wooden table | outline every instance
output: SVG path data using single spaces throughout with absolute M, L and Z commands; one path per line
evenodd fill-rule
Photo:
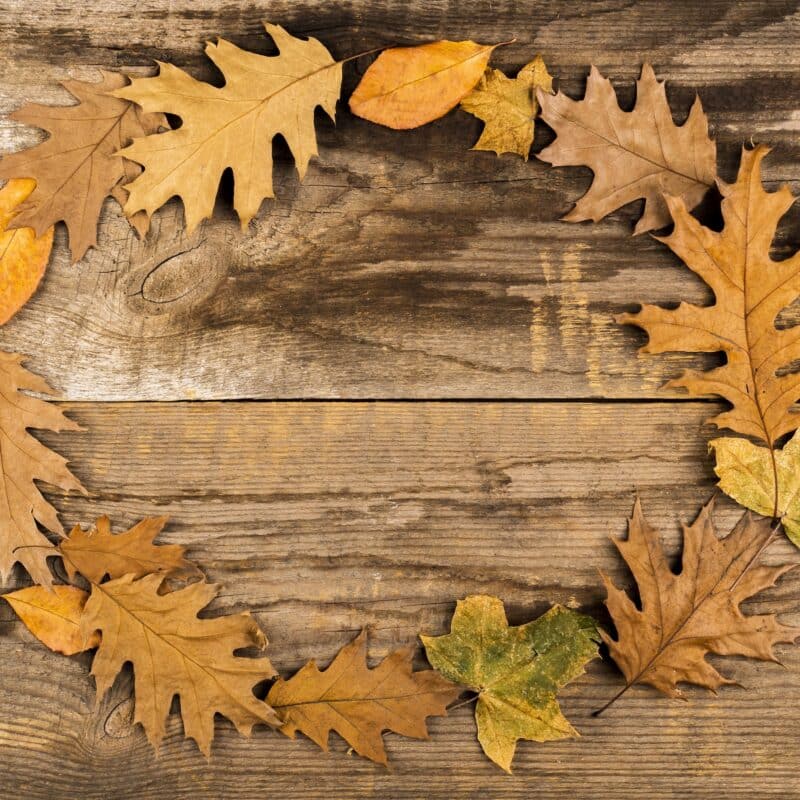
M 156 215 L 152 236 L 140 243 L 110 203 L 103 218 L 98 249 L 72 267 L 61 228 L 42 290 L 0 334 L 0 348 L 29 354 L 29 365 L 62 393 L 64 409 L 86 430 L 40 437 L 69 458 L 89 497 L 48 494 L 68 526 L 108 513 L 119 528 L 145 515 L 170 514 L 165 541 L 184 543 L 223 589 L 216 611 L 251 609 L 270 637 L 270 656 L 285 676 L 313 656 L 324 664 L 366 624 L 375 658 L 425 632 L 443 633 L 458 597 L 489 592 L 505 600 L 512 623 L 527 621 L 557 602 L 588 611 L 607 623 L 598 568 L 629 586 L 630 580 L 608 537 L 622 535 L 636 490 L 672 552 L 679 547 L 679 522 L 691 519 L 714 489 L 706 419 L 718 407 L 658 388 L 696 357 L 637 357 L 642 333 L 616 325 L 613 316 L 637 303 L 710 299 L 699 282 L 651 237 L 629 237 L 638 208 L 629 207 L 597 225 L 558 222 L 591 181 L 587 170 L 553 170 L 538 161 L 469 152 L 481 123 L 461 111 L 415 131 L 395 132 L 355 119 L 342 102 L 336 126 L 319 116 L 320 155 L 301 186 L 284 144 L 276 143 L 278 197 L 242 237 L 223 192 L 218 217 L 187 238 L 176 201 Z M 686 704 L 638 686 L 600 719 L 589 715 L 622 685 L 614 664 L 599 661 L 564 692 L 563 707 L 583 738 L 544 745 L 520 742 L 512 778 L 481 757 L 470 707 L 431 722 L 430 742 L 387 736 L 389 770 L 350 755 L 336 736 L 327 755 L 302 736 L 295 743 L 261 727 L 249 741 L 220 721 L 210 762 L 186 739 L 174 714 L 158 759 L 131 720 L 130 675 L 95 707 L 88 655 L 64 659 L 37 643 L 4 603 L 0 609 L 0 796 L 19 799 L 146 798 L 717 798 L 800 797 L 800 649 L 781 647 L 782 666 L 727 658 L 724 669 L 748 688 L 711 693 L 689 688 Z M 155 59 L 172 61 L 200 78 L 215 79 L 201 47 L 217 34 L 258 53 L 270 52 L 262 18 L 321 39 L 338 58 L 391 43 L 419 43 L 438 38 L 518 41 L 496 52 L 495 63 L 510 72 L 541 51 L 565 91 L 580 97 L 590 62 L 615 79 L 628 106 L 641 62 L 648 59 L 665 79 L 678 120 L 699 91 L 718 141 L 722 176 L 734 178 L 740 145 L 752 138 L 775 146 L 765 165 L 766 182 L 800 188 L 800 2 L 784 0 L 537 2 L 531 0 L 218 3 L 213 0 L 87 0 L 81 4 L 0 0 L 0 112 L 5 115 L 25 102 L 68 103 L 57 82 L 69 76 L 93 80 L 98 67 L 141 72 Z M 800 575 L 790 576 L 748 606 L 800 624 Z M 0 153 L 31 145 L 41 134 L 2 118 Z M 775 253 L 787 256 L 800 240 L 800 211 L 793 209 L 779 232 Z M 785 542 L 769 555 L 774 563 L 796 555 Z M 352 63 L 345 69 L 345 98 L 359 77 Z M 736 510 L 723 500 L 718 518 L 729 525 Z M 535 148 L 553 138 L 542 126 Z M 4 590 L 26 582 L 19 573 Z

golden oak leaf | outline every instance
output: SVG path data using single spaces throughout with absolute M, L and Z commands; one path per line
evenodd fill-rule
M 668 103 L 664 83 L 657 80 L 651 66 L 644 63 L 638 84 L 636 106 L 629 112 L 620 109 L 612 84 L 592 66 L 583 100 L 575 101 L 560 92 L 553 97 L 540 89 L 537 94 L 541 108 L 541 117 L 557 134 L 556 141 L 539 153 L 539 158 L 555 166 L 587 166 L 594 172 L 592 187 L 563 219 L 574 222 L 590 219 L 597 221 L 624 205 L 641 198 L 645 200 L 644 213 L 634 229 L 636 234 L 666 226 L 671 220 L 663 195 L 680 197 L 690 209 L 697 205 L 716 180 L 716 145 L 708 136 L 708 121 L 697 97 L 683 126 L 675 126 Z
M 517 153 L 527 161 L 534 136 L 534 121 L 539 109 L 535 91 L 539 89 L 552 93 L 552 79 L 541 56 L 537 55 L 532 61 L 521 69 L 513 80 L 497 69 L 487 69 L 477 86 L 461 102 L 461 108 L 484 121 L 485 125 L 480 137 L 472 149 L 492 151 L 499 155 L 506 153 Z
M 38 238 L 32 228 L 9 229 L 9 225 L 18 208 L 35 188 L 35 181 L 28 179 L 15 179 L 8 182 L 0 191 L 0 325 L 5 324 L 33 295 L 45 271 L 50 256 L 53 239 L 53 227 L 48 229 Z
M 458 696 L 461 690 L 432 670 L 412 672 L 413 649 L 409 648 L 393 652 L 373 669 L 368 668 L 366 658 L 366 631 L 340 650 L 328 669 L 321 672 L 312 660 L 289 680 L 279 679 L 271 688 L 266 701 L 283 721 L 282 732 L 292 738 L 299 729 L 327 752 L 330 730 L 338 732 L 358 754 L 379 763 L 386 764 L 387 760 L 381 733 L 387 730 L 412 738 L 427 739 L 426 717 L 431 716 L 445 716 L 447 705 Z
M 577 736 L 577 732 L 561 712 L 557 698 L 558 690 L 584 672 L 585 663 L 598 655 L 597 626 L 591 618 L 557 605 L 534 621 L 518 626 L 509 626 L 502 601 L 492 596 L 472 596 L 458 602 L 452 620 L 450 633 L 439 637 L 421 636 L 429 662 L 447 678 L 478 693 L 475 713 L 479 741 L 486 755 L 503 769 L 510 773 L 518 739 L 541 742 Z
M 151 134 L 167 123 L 162 115 L 144 114 L 130 103 L 107 94 L 126 85 L 127 79 L 121 74 L 101 71 L 102 78 L 99 83 L 68 81 L 62 84 L 80 103 L 72 106 L 58 107 L 30 104 L 12 114 L 12 119 L 47 130 L 51 137 L 33 148 L 6 156 L 0 162 L 0 178 L 33 178 L 36 182 L 36 188 L 13 221 L 12 227 L 32 227 L 39 236 L 62 219 L 68 229 L 73 262 L 79 260 L 90 247 L 96 246 L 97 225 L 104 200 L 110 195 L 122 203 L 126 199 L 121 184 L 135 175 L 139 169 L 115 154 L 135 137 Z M 147 228 L 147 218 L 137 217 L 131 221 L 140 233 Z
M 67 418 L 56 406 L 25 394 L 25 390 L 48 394 L 53 393 L 45 381 L 21 366 L 22 355 L 0 352 L 0 577 L 5 579 L 14 563 L 22 564 L 36 583 L 48 586 L 52 584 L 52 576 L 47 565 L 47 557 L 58 555 L 58 551 L 40 531 L 37 522 L 52 532 L 64 534 L 56 510 L 44 499 L 34 481 L 43 481 L 66 491 L 75 490 L 87 493 L 68 469 L 66 460 L 43 445 L 29 433 L 27 429 L 66 430 L 80 430 L 79 426 Z
M 800 252 L 783 261 L 773 261 L 769 253 L 777 225 L 794 200 L 786 185 L 774 193 L 765 193 L 760 180 L 760 162 L 769 149 L 760 145 L 752 150 L 744 150 L 737 180 L 733 185 L 721 184 L 724 229 L 718 232 L 702 226 L 690 213 L 681 199 L 666 198 L 675 223 L 674 232 L 661 239 L 712 289 L 716 301 L 708 307 L 682 303 L 673 311 L 645 304 L 639 313 L 622 315 L 618 321 L 644 328 L 650 339 L 641 352 L 724 352 L 727 363 L 706 372 L 690 370 L 666 385 L 685 388 L 692 396 L 720 395 L 734 407 L 709 421 L 756 438 L 771 446 L 786 433 L 798 427 L 798 414 L 791 409 L 800 396 L 800 372 L 778 373 L 800 357 L 800 326 L 779 330 L 774 323 L 779 313 L 796 299 L 800 291 Z
M 350 109 L 357 116 L 394 129 L 409 129 L 419 127 L 444 115 L 453 108 L 470 92 L 480 79 L 496 46 L 483 45 L 470 41 L 439 41 L 418 46 L 387 49 L 370 65 L 349 100 Z
M 709 444 L 716 457 L 715 472 L 720 479 L 718 485 L 720 489 L 741 505 L 765 516 L 780 518 L 785 532 L 792 543 L 800 548 L 800 433 L 796 433 L 783 448 L 774 450 L 758 446 L 743 438 L 723 437 L 712 440 Z
M 244 228 L 257 213 L 264 198 L 273 198 L 273 178 L 272 139 L 281 133 L 292 152 L 301 180 L 305 175 L 310 159 L 318 153 L 313 119 L 316 106 L 321 106 L 333 120 L 340 91 L 342 68 L 319 41 L 294 38 L 278 25 L 264 26 L 281 53 L 271 58 L 242 50 L 223 39 L 207 44 L 205 52 L 226 78 L 222 89 L 196 80 L 173 65 L 159 62 L 158 76 L 134 80 L 131 85 L 115 92 L 115 96 L 131 100 L 149 111 L 159 111 L 179 116 L 183 124 L 178 129 L 140 139 L 120 152 L 143 166 L 145 171 L 126 187 L 130 194 L 124 210 L 129 215 L 144 209 L 149 216 L 176 194 L 183 199 L 187 229 L 191 233 L 204 218 L 211 217 L 222 173 L 230 167 L 234 177 L 234 206 Z
M 80 631 L 79 624 L 88 595 L 85 591 L 73 586 L 56 585 L 49 588 L 37 585 L 3 595 L 32 634 L 53 651 L 69 656 L 98 646 L 100 638 L 95 632 L 87 641 Z
M 218 594 L 218 586 L 196 581 L 174 592 L 159 594 L 164 575 L 152 574 L 139 579 L 129 575 L 101 584 L 94 584 L 80 623 L 81 632 L 86 639 L 98 630 L 102 636 L 92 667 L 99 697 L 106 693 L 127 661 L 134 668 L 135 721 L 142 724 L 150 742 L 157 748 L 165 734 L 165 723 L 174 696 L 179 696 L 185 735 L 195 740 L 203 753 L 209 755 L 214 732 L 214 715 L 218 713 L 230 719 L 241 733 L 249 735 L 254 724 L 261 722 L 276 726 L 281 724 L 272 709 L 253 694 L 253 687 L 276 673 L 267 658 L 249 658 L 233 655 L 235 650 L 253 646 L 264 649 L 268 641 L 248 612 L 201 620 L 197 615 Z
M 611 655 L 626 678 L 627 686 L 647 683 L 670 697 L 683 697 L 678 683 L 691 683 L 714 691 L 723 685 L 737 683 L 721 675 L 706 659 L 706 654 L 737 655 L 777 662 L 772 649 L 777 643 L 792 643 L 800 634 L 800 629 L 781 625 L 774 615 L 743 615 L 739 604 L 776 582 L 780 576 L 797 565 L 770 567 L 755 564 L 773 534 L 768 520 L 757 518 L 747 512 L 727 537 L 719 539 L 712 519 L 713 501 L 704 506 L 693 525 L 683 527 L 683 550 L 680 574 L 673 573 L 661 547 L 658 534 L 646 521 L 638 499 L 630 520 L 627 540 L 613 540 L 635 578 L 640 598 L 640 608 L 604 574 L 603 578 L 608 594 L 606 603 L 617 630 L 617 639 L 601 631 Z
M 199 573 L 197 567 L 184 558 L 185 547 L 177 545 L 154 545 L 153 540 L 163 530 L 168 517 L 146 518 L 124 532 L 112 535 L 109 517 L 104 516 L 97 519 L 94 529 L 85 531 L 77 524 L 68 536 L 59 546 L 68 575 L 72 579 L 78 572 L 93 583 L 99 583 L 107 576 L 113 579 L 128 575 L 139 577 L 153 573 L 160 573 L 164 575 L 190 575 Z

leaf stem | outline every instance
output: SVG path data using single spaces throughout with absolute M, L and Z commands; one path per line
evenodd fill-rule
M 598 717 L 608 708 L 620 698 L 634 683 L 628 683 L 607 702 L 601 707 L 591 712 L 591 717 Z
M 464 706 L 472 703 L 478 700 L 480 696 L 480 693 L 475 693 L 474 696 L 470 697 L 455 704 L 447 707 L 447 711 L 452 711 Z

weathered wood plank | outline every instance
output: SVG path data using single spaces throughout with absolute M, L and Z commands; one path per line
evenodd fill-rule
M 2 333 L 1 347 L 34 354 L 36 367 L 70 399 L 150 400 L 303 397 L 448 397 L 651 398 L 662 383 L 695 359 L 680 357 L 636 358 L 641 333 L 615 325 L 614 316 L 637 301 L 702 301 L 709 296 L 661 245 L 645 237 L 629 240 L 635 209 L 628 208 L 598 226 L 558 223 L 589 182 L 586 170 L 550 170 L 539 162 L 467 152 L 481 124 L 461 111 L 414 132 L 393 132 L 352 117 L 342 102 L 337 127 L 319 118 L 320 157 L 301 186 L 284 147 L 277 146 L 278 202 L 268 204 L 244 238 L 225 209 L 189 242 L 181 231 L 182 210 L 173 202 L 156 217 L 152 237 L 141 245 L 110 205 L 103 220 L 99 248 L 76 267 L 69 265 L 62 234 L 42 291 Z M 670 82 L 677 117 L 684 115 L 696 90 L 701 93 L 720 144 L 721 173 L 731 179 L 741 143 L 754 137 L 777 146 L 767 163 L 767 180 L 800 186 L 797 99 L 800 94 L 800 14 L 797 1 L 622 2 L 436 2 L 323 4 L 282 0 L 261 6 L 148 0 L 123 9 L 107 0 L 84 2 L 78 27 L 70 9 L 52 0 L 18 14 L 18 3 L 4 1 L 0 12 L 0 116 L 29 100 L 58 103 L 67 97 L 56 81 L 69 75 L 91 78 L 99 66 L 139 70 L 157 58 L 171 60 L 203 78 L 216 79 L 201 50 L 204 41 L 220 35 L 261 53 L 270 47 L 259 25 L 262 16 L 323 40 L 340 57 L 392 42 L 415 43 L 440 36 L 519 41 L 497 52 L 497 64 L 512 69 L 540 50 L 567 91 L 579 95 L 591 61 L 619 80 L 628 104 L 640 62 L 650 59 Z M 37 133 L 1 119 L 0 153 L 35 142 Z M 786 255 L 800 233 L 800 215 L 793 210 L 781 231 L 776 252 Z M 356 66 L 348 67 L 345 97 L 356 82 Z M 553 135 L 541 129 L 537 147 Z
M 487 591 L 504 597 L 514 624 L 538 615 L 552 602 L 568 603 L 604 617 L 598 568 L 630 584 L 608 536 L 622 535 L 637 487 L 648 513 L 674 551 L 678 543 L 678 519 L 690 519 L 713 489 L 702 421 L 715 407 L 710 404 L 480 403 L 303 403 L 65 404 L 69 414 L 88 429 L 86 433 L 47 434 L 45 440 L 65 454 L 90 492 L 89 497 L 54 497 L 67 525 L 107 512 L 120 526 L 148 514 L 172 514 L 165 540 L 184 543 L 224 590 L 215 610 L 251 608 L 270 636 L 270 656 L 285 675 L 314 655 L 324 662 L 363 625 L 372 624 L 371 651 L 378 656 L 424 632 L 444 631 L 456 597 Z M 520 744 L 515 778 L 508 778 L 480 756 L 468 707 L 433 723 L 430 743 L 389 738 L 390 771 L 345 755 L 338 740 L 327 757 L 305 739 L 293 743 L 263 729 L 247 742 L 222 723 L 210 764 L 184 739 L 176 717 L 158 761 L 139 730 L 130 731 L 124 684 L 94 711 L 86 657 L 60 658 L 39 646 L 3 604 L 0 608 L 0 742 L 4 794 L 28 798 L 250 798 L 268 794 L 290 797 L 600 797 L 638 798 L 796 796 L 796 766 L 800 751 L 795 722 L 800 712 L 800 651 L 786 646 L 779 651 L 786 667 L 727 659 L 724 668 L 749 689 L 727 689 L 716 696 L 689 689 L 690 703 L 671 701 L 639 687 L 599 720 L 588 715 L 620 685 L 613 666 L 599 662 L 565 693 L 565 711 L 585 736 L 571 743 Z M 800 622 L 797 604 L 800 576 L 789 576 L 751 605 L 751 611 L 779 612 L 787 622 Z M 797 557 L 786 541 L 768 556 L 774 562 Z M 734 509 L 722 502 L 720 519 L 732 522 Z

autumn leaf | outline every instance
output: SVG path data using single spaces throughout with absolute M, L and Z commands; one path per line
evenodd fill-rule
M 107 576 L 113 579 L 132 574 L 136 578 L 158 572 L 164 575 L 199 575 L 198 568 L 184 558 L 185 547 L 177 545 L 154 545 L 153 540 L 163 530 L 168 517 L 145 518 L 124 533 L 112 534 L 109 517 L 104 516 L 97 519 L 94 529 L 86 531 L 76 525 L 68 537 L 58 545 L 70 580 L 78 573 L 93 583 L 99 583 Z
M 716 691 L 720 686 L 737 682 L 721 675 L 705 658 L 708 653 L 743 656 L 777 662 L 772 648 L 778 643 L 792 643 L 800 634 L 800 629 L 781 625 L 774 615 L 743 615 L 739 604 L 775 583 L 780 576 L 797 565 L 770 567 L 755 564 L 773 534 L 768 520 L 756 518 L 747 512 L 728 536 L 719 539 L 712 519 L 713 501 L 708 503 L 691 526 L 683 526 L 683 552 L 679 574 L 672 571 L 659 542 L 658 533 L 646 522 L 638 499 L 629 523 L 628 540 L 613 540 L 636 580 L 641 607 L 603 575 L 608 594 L 606 603 L 617 630 L 617 639 L 601 631 L 611 655 L 626 678 L 626 686 L 606 707 L 634 684 L 649 684 L 670 697 L 683 697 L 678 685 L 681 681 Z
M 79 623 L 89 593 L 76 587 L 57 585 L 49 588 L 37 585 L 2 595 L 32 634 L 53 651 L 67 655 L 71 655 L 99 646 L 99 636 L 95 633 L 86 640 L 79 630 Z
M 709 421 L 765 442 L 771 449 L 780 437 L 798 427 L 798 415 L 791 407 L 800 397 L 800 372 L 780 373 L 800 357 L 800 327 L 777 330 L 775 319 L 800 294 L 800 253 L 779 262 L 771 259 L 770 250 L 778 222 L 794 201 L 786 185 L 774 193 L 765 193 L 760 180 L 760 163 L 769 148 L 759 146 L 752 150 L 743 150 L 739 175 L 734 185 L 721 184 L 724 227 L 720 233 L 703 226 L 690 213 L 682 201 L 669 197 L 667 201 L 675 223 L 674 233 L 661 239 L 712 289 L 716 301 L 707 307 L 683 303 L 673 310 L 645 304 L 638 313 L 622 315 L 618 321 L 642 327 L 650 338 L 642 353 L 685 352 L 724 352 L 725 363 L 707 372 L 690 370 L 666 385 L 685 388 L 691 396 L 720 395 L 734 407 Z
M 32 228 L 18 228 L 9 230 L 9 224 L 20 206 L 35 188 L 35 181 L 28 179 L 16 179 L 8 182 L 0 191 L 0 325 L 5 324 L 33 295 L 45 271 L 50 256 L 53 239 L 52 226 L 38 238 Z
M 153 133 L 166 124 L 164 116 L 142 113 L 130 103 L 107 94 L 127 84 L 126 76 L 101 70 L 102 78 L 99 83 L 68 81 L 62 84 L 80 103 L 72 106 L 58 107 L 30 104 L 11 114 L 12 119 L 47 130 L 51 137 L 33 148 L 6 156 L 0 162 L 0 178 L 30 178 L 36 180 L 36 188 L 13 221 L 13 228 L 31 227 L 41 236 L 56 223 L 63 220 L 68 228 L 72 261 L 78 261 L 90 247 L 96 246 L 97 225 L 103 203 L 110 194 L 122 204 L 126 196 L 121 183 L 134 177 L 139 168 L 118 157 L 115 153 L 134 138 Z M 133 218 L 132 223 L 140 233 L 147 228 L 147 217 Z
M 418 127 L 441 117 L 457 105 L 475 86 L 481 78 L 496 45 L 488 46 L 469 41 L 439 41 L 413 47 L 393 48 L 383 51 L 367 70 L 349 100 L 349 107 L 354 114 L 373 122 L 396 129 L 409 129 Z
M 253 694 L 253 687 L 276 673 L 267 658 L 250 658 L 232 655 L 237 649 L 249 647 L 265 648 L 268 640 L 248 613 L 201 619 L 196 616 L 218 594 L 218 587 L 204 582 L 196 582 L 174 592 L 159 594 L 164 575 L 152 574 L 139 579 L 131 575 L 93 586 L 80 623 L 81 634 L 88 639 L 98 630 L 102 636 L 92 667 L 99 697 L 107 692 L 127 661 L 134 668 L 135 722 L 142 723 L 150 743 L 157 748 L 165 734 L 165 723 L 173 698 L 179 695 L 185 735 L 196 741 L 201 751 L 208 756 L 214 733 L 214 715 L 218 713 L 230 719 L 242 734 L 249 735 L 254 724 L 261 722 L 276 726 L 282 724 L 271 708 Z
M 22 355 L 0 352 L 0 469 L 0 577 L 6 580 L 14 563 L 21 563 L 36 583 L 48 586 L 53 582 L 46 559 L 59 553 L 37 526 L 38 522 L 53 533 L 64 534 L 56 510 L 44 499 L 34 481 L 42 481 L 67 491 L 74 490 L 87 493 L 68 469 L 66 460 L 43 445 L 28 432 L 28 428 L 56 431 L 81 429 L 71 421 L 53 404 L 28 396 L 25 391 L 53 394 L 51 388 L 40 378 L 22 367 Z
M 461 102 L 461 108 L 484 121 L 485 126 L 479 139 L 472 149 L 492 151 L 499 155 L 506 153 L 517 153 L 527 161 L 534 136 L 534 121 L 539 109 L 535 93 L 538 88 L 548 93 L 552 92 L 552 79 L 541 56 L 537 56 L 518 72 L 513 80 L 497 69 L 487 69 L 477 85 Z
M 715 472 L 720 479 L 719 488 L 741 505 L 765 516 L 779 518 L 788 537 L 796 546 L 800 548 L 800 434 L 796 434 L 784 447 L 771 452 L 768 448 L 758 446 L 743 438 L 725 437 L 712 440 L 709 444 L 716 457 Z
M 505 770 L 510 772 L 517 740 L 523 739 L 541 742 L 574 736 L 578 733 L 561 713 L 556 696 L 559 689 L 584 672 L 584 665 L 598 654 L 596 625 L 590 618 L 557 605 L 536 620 L 520 626 L 509 628 L 502 602 L 495 597 L 473 596 L 458 602 L 449 634 L 437 637 L 421 636 L 428 660 L 447 679 L 478 692 L 475 715 L 480 743 L 487 756 Z
M 265 24 L 281 54 L 268 57 L 245 51 L 222 39 L 206 45 L 205 53 L 226 78 L 222 89 L 196 80 L 172 64 L 159 62 L 160 73 L 155 77 L 133 80 L 131 85 L 115 92 L 115 96 L 136 102 L 147 111 L 168 113 L 180 117 L 182 124 L 178 129 L 137 140 L 120 153 L 145 167 L 143 173 L 125 188 L 131 193 L 124 209 L 128 216 L 143 210 L 149 215 L 177 194 L 184 202 L 187 230 L 191 233 L 204 218 L 211 217 L 222 173 L 230 167 L 234 177 L 234 206 L 244 228 L 257 213 L 264 198 L 273 198 L 272 141 L 279 134 L 284 137 L 294 157 L 301 180 L 305 175 L 311 157 L 317 155 L 314 121 L 314 109 L 320 105 L 333 120 L 340 91 L 342 68 L 319 41 L 296 39 L 279 26 Z
M 433 670 L 412 671 L 413 650 L 409 648 L 393 652 L 372 670 L 368 668 L 366 658 L 366 631 L 340 650 L 328 669 L 321 672 L 312 660 L 289 680 L 279 679 L 271 688 L 266 701 L 283 721 L 282 732 L 292 738 L 299 729 L 327 752 L 329 735 L 332 730 L 340 734 L 358 754 L 379 763 L 387 764 L 387 756 L 383 745 L 382 732 L 388 730 L 411 738 L 428 739 L 426 717 L 446 715 L 446 706 L 459 695 L 460 689 L 452 685 Z
M 575 101 L 560 92 L 553 97 L 541 89 L 537 92 L 542 118 L 557 134 L 556 141 L 539 153 L 539 158 L 555 166 L 587 166 L 594 172 L 592 187 L 563 219 L 574 222 L 590 219 L 597 221 L 624 205 L 641 198 L 645 200 L 644 213 L 634 229 L 636 234 L 666 226 L 671 218 L 663 195 L 681 198 L 689 210 L 697 205 L 716 180 L 716 145 L 708 136 L 708 121 L 697 97 L 683 126 L 675 126 L 668 103 L 664 83 L 657 80 L 651 66 L 645 63 L 638 83 L 635 109 L 629 112 L 620 109 L 612 84 L 593 66 L 589 75 L 584 100 Z

